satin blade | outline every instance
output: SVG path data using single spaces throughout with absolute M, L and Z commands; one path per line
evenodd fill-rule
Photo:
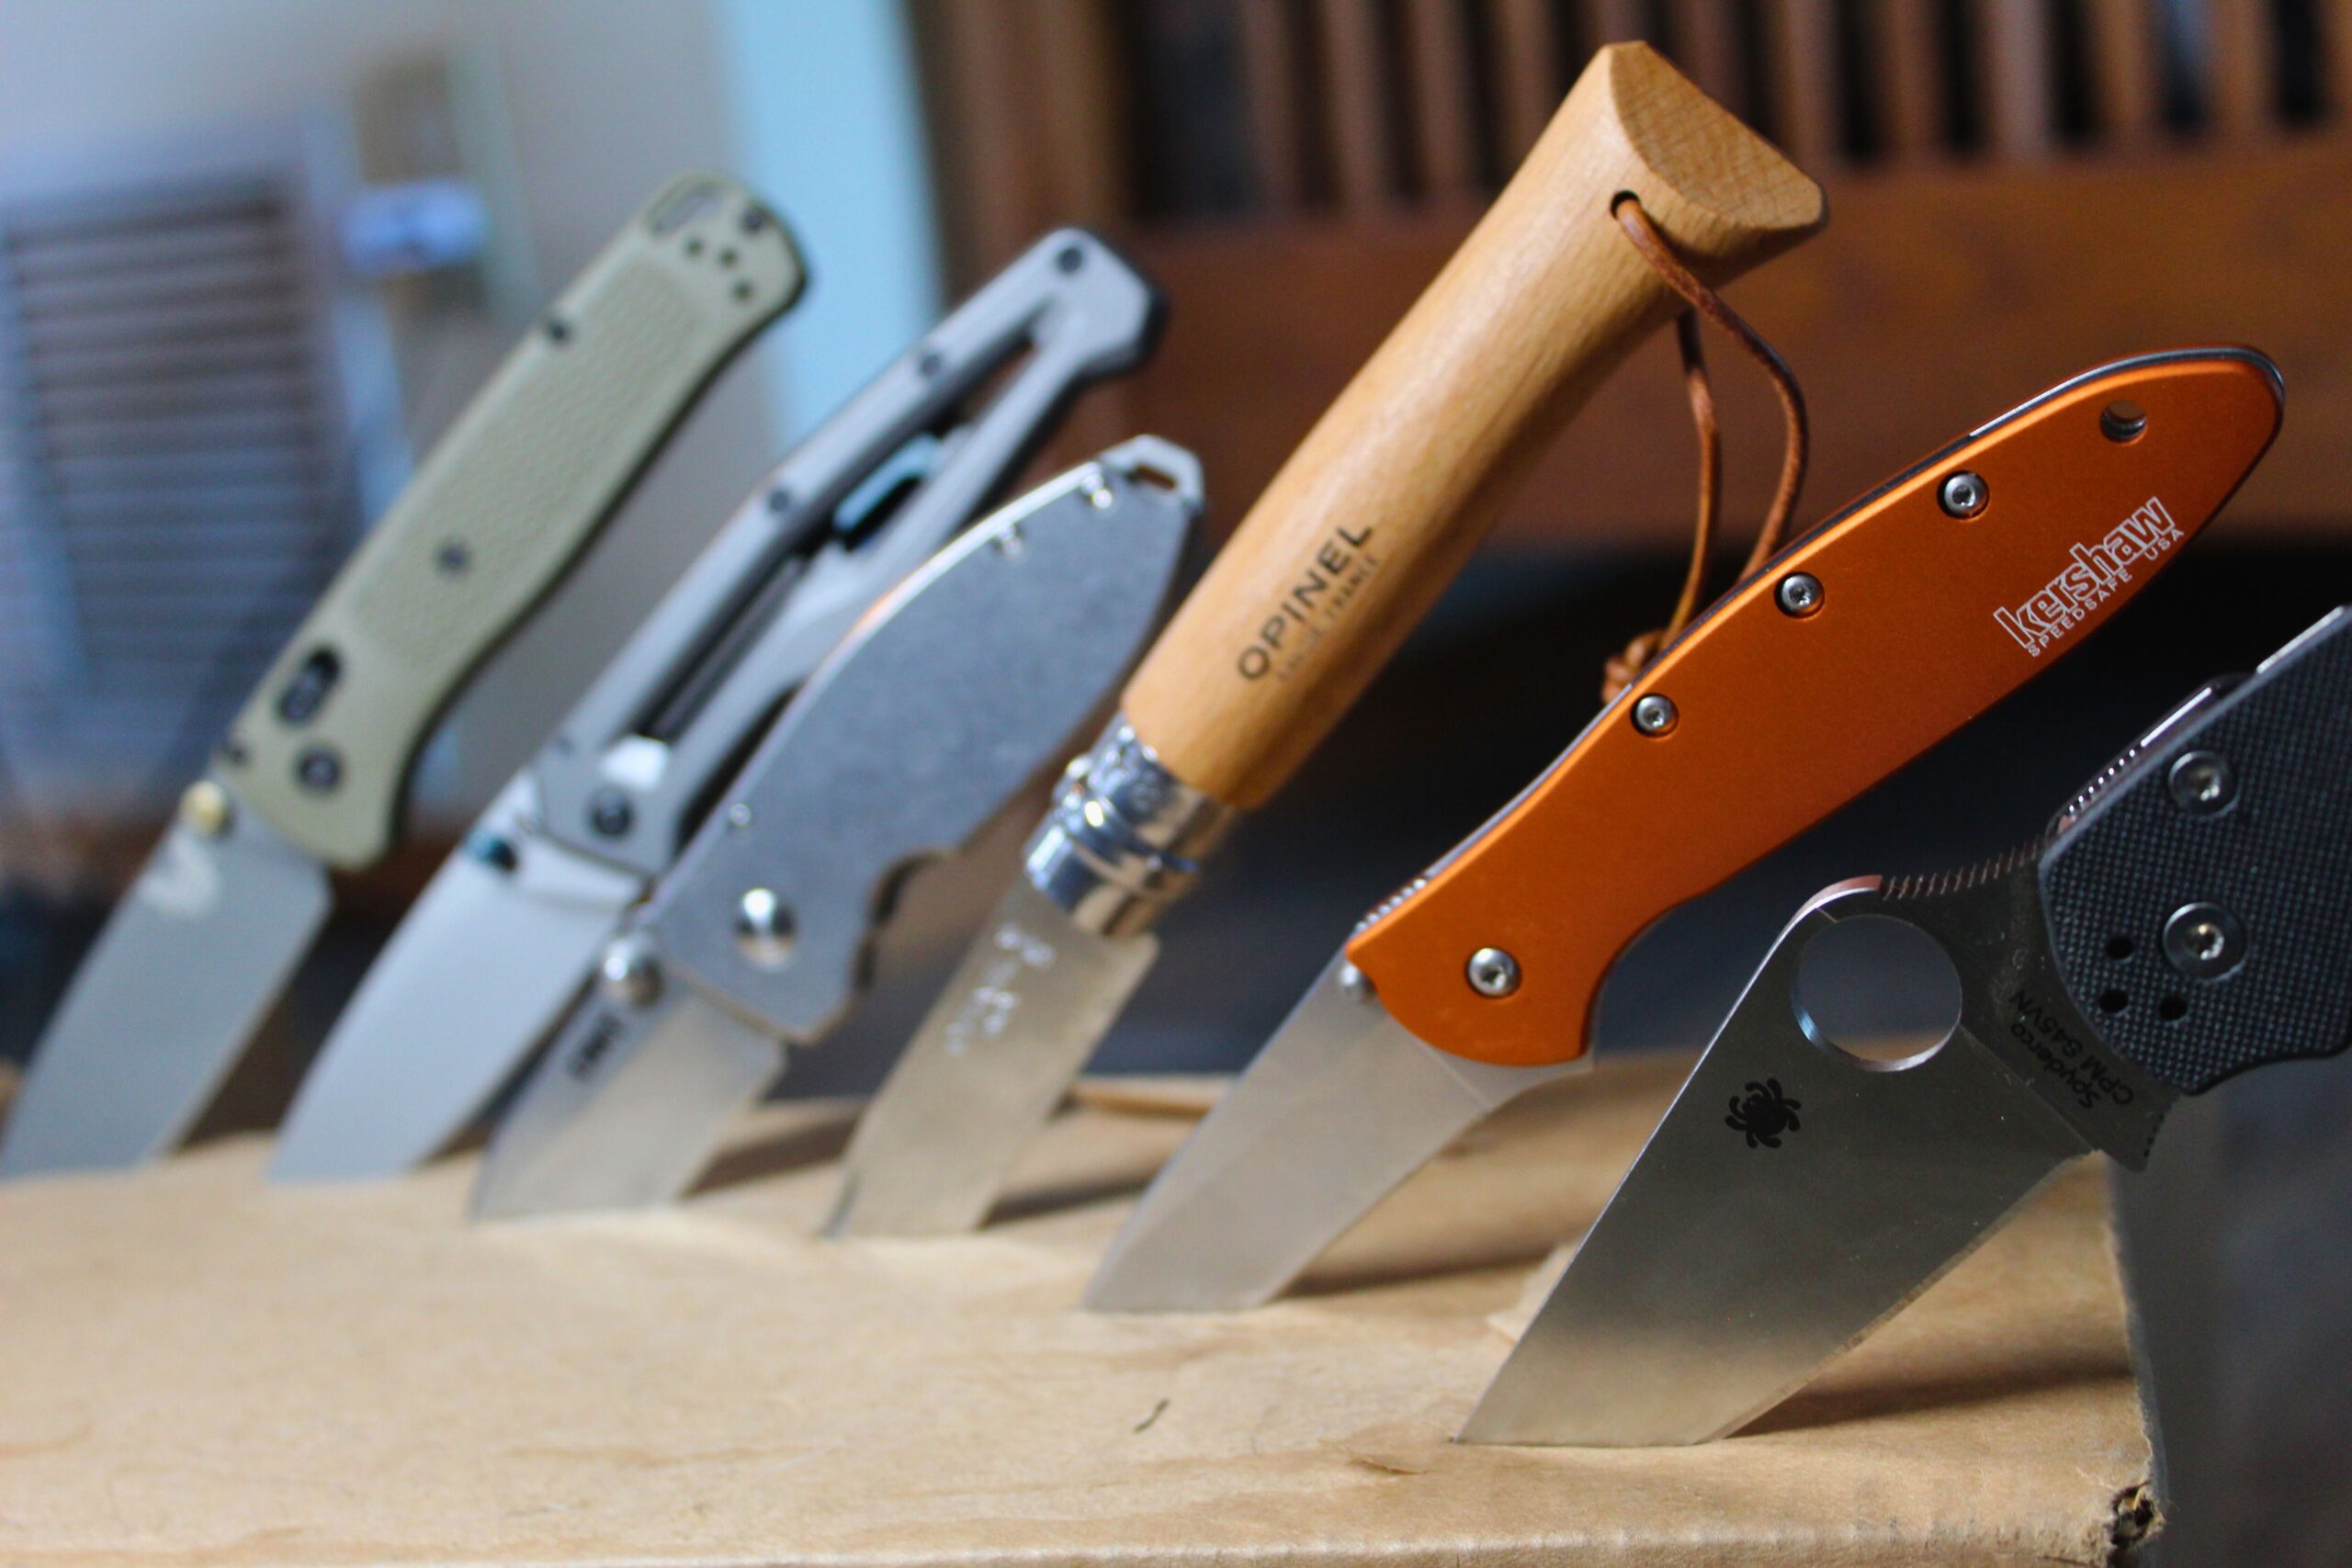
M 860 1120 L 846 1155 L 843 1191 L 827 1229 L 836 1236 L 957 1234 L 977 1228 L 992 1207 L 1015 1160 L 1053 1112 L 1152 964 L 1159 943 L 1148 934 L 1110 939 L 1086 931 L 1023 876 L 1017 874 L 893 1071 Z
M 674 983 L 645 1007 L 624 1007 L 601 995 L 589 997 L 573 1014 L 492 1143 L 474 1196 L 473 1213 L 481 1219 L 582 1210 L 642 1207 L 679 1197 L 707 1166 L 726 1123 L 778 1075 L 785 1055 L 779 1043 Z
M 335 1024 L 289 1111 L 268 1175 L 277 1181 L 343 1180 L 391 1175 L 428 1158 L 463 1131 L 499 1087 L 558 1023 L 643 887 L 643 878 L 522 831 L 528 784 L 520 780 L 482 819 L 464 849 L 444 864 L 384 949 Z
M 1468 1128 L 1524 1090 L 1577 1067 L 1516 1068 L 1473 1062 L 1436 1051 L 1396 1023 L 1342 954 L 1336 956 L 1289 1018 L 1154 1182 L 1107 1253 L 1086 1294 L 1085 1305 L 1098 1311 L 1234 1311 L 1260 1304 L 1274 1296 L 1379 1200 Z
M 277 998 L 322 925 L 333 902 L 326 871 L 221 788 L 230 800 L 227 827 L 215 838 L 175 821 L 109 919 L 38 1047 L 0 1146 L 0 1176 L 128 1166 L 171 1150 L 195 1122 Z
M 1464 1441 L 1619 1447 L 1696 1443 L 1732 1432 L 1777 1403 L 1941 1276 L 2087 1145 L 1963 1029 L 1931 1053 L 1899 1065 L 1862 1060 L 1808 1037 L 1793 1000 L 1799 954 L 1830 917 L 1809 912 L 1785 932 L 1464 1427 Z

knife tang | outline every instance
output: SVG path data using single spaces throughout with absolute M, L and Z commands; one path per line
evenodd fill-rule
M 738 1012 L 786 1040 L 813 1041 L 851 1004 L 863 983 L 867 944 L 898 879 L 915 864 L 958 848 L 1056 757 L 1109 694 L 1161 619 L 1203 502 L 1199 466 L 1187 451 L 1148 436 L 1120 446 L 1007 507 L 939 554 L 872 611 L 797 697 L 727 789 L 624 941 L 646 944 Z
M 1176 778 L 1229 807 L 1247 809 L 1270 798 L 1339 718 L 1478 544 L 1532 457 L 1636 344 L 1672 318 L 1681 302 L 1624 240 L 1610 209 L 1622 192 L 1634 194 L 1697 273 L 1720 284 L 1804 240 L 1826 218 L 1819 187 L 1644 45 L 1621 43 L 1600 51 L 1500 197 L 1439 276 L 1277 474 L 1127 686 L 1123 707 L 1139 739 Z
M 670 433 L 731 356 L 797 297 L 805 276 L 795 244 L 777 217 L 731 180 L 697 173 L 669 184 L 570 287 L 476 397 L 330 587 L 233 725 L 220 753 L 221 774 L 291 842 L 332 864 L 356 868 L 382 854 L 395 832 L 406 773 L 432 725 L 465 679 L 553 584 L 617 504 Z
M 2052 952 L 2074 1003 L 2110 1048 L 2172 1089 L 2194 1094 L 2254 1066 L 2340 1053 L 2352 1038 L 2352 615 L 2339 608 L 2230 688 L 2210 690 L 2140 746 L 2120 772 L 2085 794 L 2041 856 L 2039 874 Z
M 910 574 L 995 498 L 1050 435 L 1069 402 L 1093 383 L 1138 367 L 1154 348 L 1165 310 L 1155 287 L 1099 237 L 1067 228 L 1045 236 L 884 370 L 769 474 L 566 719 L 533 764 L 547 836 L 652 876 L 666 869 L 752 739 L 876 598 Z
M 1361 927 L 1347 949 L 1394 1019 L 1423 1042 L 1463 1057 L 1521 1066 L 1563 1063 L 1586 1053 L 1599 985 L 1623 949 L 1652 921 L 1795 836 L 1990 706 L 2075 645 L 2136 592 L 2225 502 L 2276 434 L 2280 408 L 2276 369 L 2250 350 L 2181 351 L 2122 361 L 2077 377 L 1911 468 L 1801 539 L 1695 623 L 1517 801 Z M 1490 996 L 1467 977 L 1473 955 L 1490 949 L 1511 956 L 1517 987 Z M 1941 492 L 1961 473 L 1977 476 L 1983 507 L 1957 515 Z M 2143 423 L 2126 440 L 2110 435 L 2107 410 L 2135 405 Z M 1810 592 L 1782 592 L 1802 576 Z

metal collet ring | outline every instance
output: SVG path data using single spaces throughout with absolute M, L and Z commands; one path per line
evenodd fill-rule
M 1238 812 L 1184 783 L 1168 770 L 1122 716 L 1114 718 L 1092 749 L 1070 766 L 1053 807 L 1024 852 L 1024 869 L 1032 883 L 1087 930 L 1111 937 L 1133 934 L 1149 927 L 1163 908 L 1185 892 L 1198 874 L 1198 861 L 1219 840 Z

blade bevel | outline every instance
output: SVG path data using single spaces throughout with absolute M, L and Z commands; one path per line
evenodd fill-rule
M 1807 941 L 1833 919 L 1814 907 L 1784 933 L 1463 1429 L 1464 1442 L 1620 1447 L 1694 1444 L 1733 1432 L 1806 1382 L 1815 1371 L 1930 1286 L 2088 1145 L 1963 1028 L 1933 1052 L 1896 1064 L 1865 1061 L 1808 1038 L 1792 1000 L 1798 959 Z
M 309 949 L 333 905 L 327 872 L 317 861 L 288 842 L 215 779 L 232 803 L 226 828 L 214 838 L 175 820 L 105 927 L 37 1049 L 0 1145 L 0 1175 L 127 1167 L 171 1150 L 198 1118 Z
M 1157 1179 L 1108 1251 L 1086 1292 L 1085 1306 L 1096 1311 L 1238 1311 L 1269 1301 L 1384 1196 L 1465 1131 L 1519 1093 L 1580 1067 L 1508 1068 L 1458 1058 L 1430 1047 L 1394 1021 L 1341 953 L 1333 959 L 1284 1023 Z
M 977 1228 L 992 1207 L 1015 1160 L 1053 1112 L 1158 955 L 1158 940 L 1147 933 L 1112 939 L 1085 931 L 1023 876 L 1017 874 L 880 1090 L 861 1117 L 844 1159 L 844 1185 L 826 1233 L 836 1235 L 954 1235 Z
M 492 1142 L 474 1191 L 472 1213 L 478 1218 L 654 1205 L 678 1198 L 703 1170 L 726 1123 L 779 1074 L 783 1046 L 681 985 L 672 984 L 647 1006 L 631 1008 L 593 993 L 575 1010 Z
M 469 843 L 493 837 L 517 858 L 511 871 L 462 849 L 445 863 L 383 950 L 334 1025 L 288 1111 L 268 1174 L 277 1181 L 347 1180 L 391 1175 L 431 1157 L 460 1132 L 559 1021 L 644 886 L 642 877 L 526 831 L 528 784 L 520 780 L 481 819 Z

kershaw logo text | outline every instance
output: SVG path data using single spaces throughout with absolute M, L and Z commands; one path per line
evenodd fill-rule
M 2158 498 L 2153 497 L 2098 541 L 2075 545 L 2066 566 L 2042 588 L 2014 607 L 1996 608 L 1993 615 L 2001 627 L 2030 655 L 2037 658 L 2109 598 L 2119 585 L 2132 581 L 2134 563 L 2156 559 L 2185 536 Z

